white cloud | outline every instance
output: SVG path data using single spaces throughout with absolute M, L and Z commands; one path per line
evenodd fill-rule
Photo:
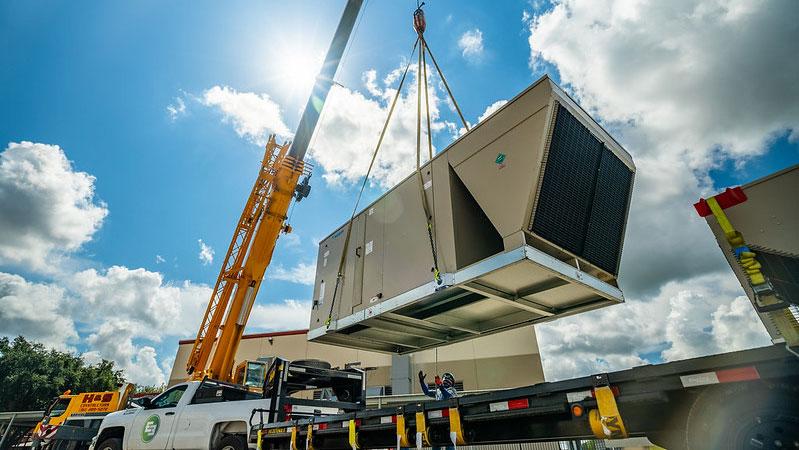
M 11 265 L 24 267 L 37 272 L 50 273 L 57 271 L 62 256 L 75 251 L 92 238 L 93 234 L 99 229 L 108 212 L 105 204 L 96 200 L 94 194 L 94 177 L 84 172 L 75 171 L 60 146 L 23 141 L 19 143 L 11 142 L 0 155 L 0 265 Z
M 309 152 L 310 156 L 324 169 L 324 179 L 330 184 L 353 183 L 365 175 L 382 127 L 386 119 L 390 103 L 395 95 L 398 81 L 402 74 L 402 68 L 391 71 L 380 83 L 376 71 L 370 70 L 363 74 L 363 81 L 369 95 L 334 85 L 327 100 L 317 132 Z M 417 96 L 416 65 L 412 65 L 410 70 L 370 177 L 371 181 L 384 188 L 393 186 L 406 177 L 416 168 L 416 102 Z M 431 127 L 434 133 L 454 128 L 440 118 L 440 88 L 432 73 L 428 70 L 430 103 Z M 422 161 L 426 161 L 428 157 L 426 126 L 422 124 Z
M 544 62 L 557 69 L 564 86 L 632 152 L 638 169 L 619 281 L 629 300 L 627 304 L 564 320 L 539 329 L 548 348 L 550 375 L 560 377 L 573 376 L 568 369 L 581 373 L 602 367 L 618 368 L 633 365 L 644 353 L 653 352 L 669 360 L 766 344 L 765 332 L 737 284 L 705 222 L 698 218 L 690 205 L 700 197 L 716 191 L 708 171 L 728 157 L 744 168 L 747 159 L 763 152 L 775 136 L 799 130 L 799 86 L 794 81 L 799 75 L 799 60 L 784 57 L 799 38 L 799 31 L 788 18 L 799 14 L 799 6 L 792 2 L 778 2 L 767 8 L 744 2 L 648 2 L 563 0 L 541 14 L 529 16 L 532 68 L 545 67 Z M 585 343 L 585 350 L 572 352 L 558 341 Z M 733 330 L 742 330 L 735 339 Z
M 287 269 L 282 265 L 278 264 L 271 267 L 267 270 L 266 278 L 291 282 L 306 285 L 313 285 L 315 280 L 316 264 L 308 264 L 301 262 L 295 266 Z
M 247 332 L 291 330 L 302 329 L 307 329 L 310 321 L 311 301 L 287 299 L 280 303 L 256 304 L 253 308 L 247 327 Z
M 505 105 L 509 101 L 502 99 L 504 100 L 499 100 L 493 103 L 487 107 L 483 113 L 478 118 L 478 123 L 482 121 Z
M 212 247 L 204 243 L 202 239 L 198 239 L 199 248 L 200 248 L 198 255 L 199 260 L 201 261 L 203 265 L 208 265 L 213 263 L 213 258 L 215 253 Z
M 29 282 L 19 276 L 0 272 L 0 336 L 12 337 L 20 334 L 43 343 L 48 346 L 63 350 L 70 349 L 78 338 L 74 323 L 70 316 L 63 314 L 63 309 L 66 299 L 64 289 L 51 285 Z
M 283 120 L 280 106 L 266 94 L 258 94 L 250 92 L 239 92 L 229 87 L 216 85 L 204 91 L 201 101 L 204 105 L 217 108 L 222 112 L 224 120 L 233 124 L 238 135 L 260 145 L 264 143 L 268 134 L 273 133 L 284 137 L 288 137 L 291 133 Z
M 175 97 L 174 103 L 167 105 L 166 109 L 171 121 L 174 122 L 179 118 L 186 114 L 186 106 L 185 102 L 182 97 Z
M 564 379 L 599 372 L 618 370 L 650 362 L 659 358 L 668 361 L 768 345 L 770 340 L 748 299 L 742 296 L 742 290 L 731 273 L 721 272 L 680 281 L 666 283 L 654 296 L 629 300 L 624 304 L 562 319 L 536 327 L 547 380 Z
M 193 284 L 187 281 L 182 283 L 165 283 L 161 274 L 143 269 L 131 269 L 120 266 L 113 266 L 103 272 L 91 269 L 76 273 L 62 283 L 76 299 L 62 309 L 62 313 L 75 318 L 87 330 L 92 330 L 86 340 L 90 350 L 100 357 L 113 360 L 123 368 L 130 379 L 138 383 L 157 384 L 164 374 L 158 364 L 153 346 L 144 343 L 158 343 L 166 340 L 190 337 L 195 334 L 211 292 L 209 286 Z
M 458 47 L 461 51 L 463 56 L 467 61 L 474 62 L 480 61 L 484 53 L 483 35 L 481 30 L 476 28 L 467 31 L 462 34 L 458 41 Z
M 162 256 L 157 254 L 155 258 L 155 260 L 156 264 L 160 264 L 165 262 L 165 260 Z

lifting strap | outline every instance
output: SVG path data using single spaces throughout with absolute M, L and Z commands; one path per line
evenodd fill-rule
M 330 327 L 332 320 L 332 314 L 338 291 L 343 278 L 346 259 L 347 250 L 351 236 L 352 224 L 357 211 L 358 206 L 368 181 L 369 177 L 385 135 L 388 126 L 393 113 L 407 75 L 414 54 L 419 43 L 418 39 L 414 44 L 407 64 L 399 83 L 397 90 L 393 99 L 385 122 L 382 129 L 376 146 L 373 152 L 369 166 L 358 195 L 348 224 L 342 252 L 337 272 L 337 276 L 328 316 L 325 322 L 326 329 Z
M 416 172 L 423 211 L 425 218 L 433 263 L 432 270 L 435 282 L 440 286 L 443 282 L 440 271 L 435 240 L 435 227 L 434 218 L 431 213 L 425 190 L 425 185 L 421 169 L 421 108 L 422 84 L 424 84 L 424 89 L 428 150 L 429 162 L 433 157 L 428 85 L 426 55 L 430 55 L 452 101 L 467 132 L 469 127 L 462 114 L 441 70 L 435 60 L 427 45 L 424 35 L 426 24 L 424 13 L 422 9 L 423 3 L 413 12 L 413 22 L 414 28 L 417 32 L 417 40 L 420 46 L 417 69 L 417 120 L 416 141 L 417 145 L 416 160 Z

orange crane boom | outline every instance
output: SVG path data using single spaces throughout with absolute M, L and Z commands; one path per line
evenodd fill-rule
M 322 107 L 333 84 L 333 80 L 363 0 L 348 0 L 321 70 L 300 121 L 294 141 L 278 144 L 274 135 L 269 137 L 259 173 L 236 228 L 215 285 L 186 366 L 187 373 L 197 380 L 206 376 L 223 381 L 232 381 L 234 358 L 258 291 L 273 254 L 275 246 L 281 232 L 291 232 L 291 227 L 285 223 L 289 207 L 293 198 L 300 200 L 309 194 L 310 168 L 303 161 L 311 137 L 318 121 Z M 304 181 L 297 186 L 301 176 L 305 176 Z

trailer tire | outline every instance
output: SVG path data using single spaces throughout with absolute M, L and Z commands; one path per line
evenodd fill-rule
M 243 435 L 235 434 L 231 434 L 223 437 L 220 441 L 219 445 L 216 450 L 247 450 L 248 448 L 246 439 Z
M 122 450 L 122 443 L 121 439 L 117 438 L 109 438 L 100 443 L 96 448 L 96 450 Z
M 762 448 L 779 448 L 799 441 L 799 391 L 796 386 L 778 385 L 768 385 L 764 383 L 733 383 L 708 389 L 701 393 L 688 411 L 685 424 L 685 448 L 689 450 L 741 450 L 750 448 L 757 443 L 762 443 Z

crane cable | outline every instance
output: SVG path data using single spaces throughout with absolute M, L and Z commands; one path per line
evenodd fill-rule
M 370 163 L 359 192 L 349 222 L 348 222 L 346 235 L 337 273 L 336 281 L 330 306 L 328 316 L 325 322 L 326 328 L 329 328 L 332 320 L 332 314 L 337 295 L 338 290 L 340 286 L 346 261 L 346 256 L 351 234 L 353 221 L 357 211 L 358 206 L 364 191 L 381 145 L 385 136 L 386 131 L 389 124 L 408 72 L 414 54 L 420 41 L 417 39 L 413 46 L 409 59 L 399 83 L 397 90 L 393 99 L 385 122 L 382 129 L 376 146 L 373 152 Z

